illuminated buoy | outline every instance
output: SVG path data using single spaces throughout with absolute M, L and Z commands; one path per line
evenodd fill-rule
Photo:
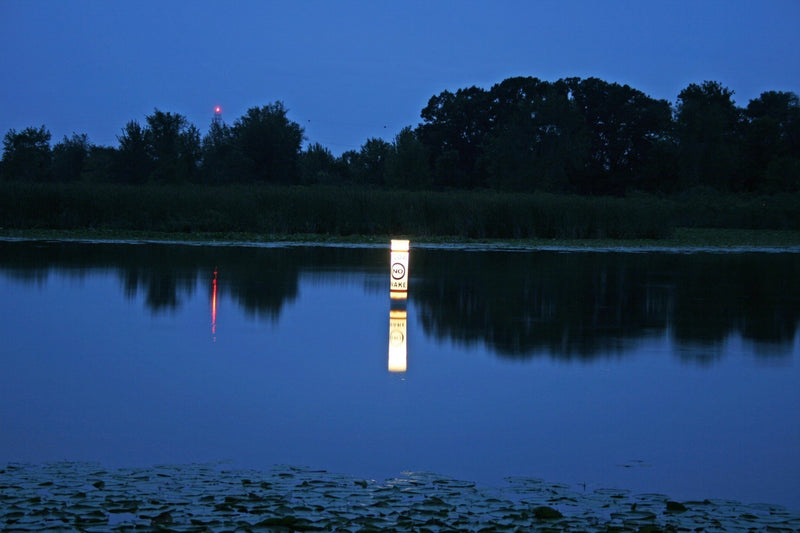
M 392 239 L 391 243 L 390 260 L 390 303 L 389 326 L 388 367 L 389 372 L 397 373 L 407 371 L 407 312 L 406 307 L 408 291 L 409 267 L 409 241 Z
M 391 240 L 390 267 L 390 291 L 408 291 L 409 265 L 409 240 Z
M 410 244 L 408 240 L 392 239 L 391 243 L 390 260 L 390 304 L 389 325 L 388 372 L 405 372 L 407 368 L 407 313 L 406 308 L 409 274 L 409 254 Z

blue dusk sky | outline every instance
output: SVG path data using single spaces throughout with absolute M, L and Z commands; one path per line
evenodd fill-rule
M 319 142 L 336 154 L 359 147 L 370 137 L 392 140 L 401 127 L 418 125 L 421 110 L 435 93 L 477 85 L 486 89 L 510 76 L 532 76 L 551 81 L 565 77 L 595 77 L 632 86 L 651 96 L 673 102 L 686 85 L 712 79 L 735 91 L 734 99 L 742 107 L 768 89 L 800 93 L 800 0 L 660 1 L 377 1 L 177 1 L 0 0 L 0 136 L 13 129 L 44 125 L 52 132 L 54 143 L 73 133 L 86 133 L 91 143 L 117 147 L 117 136 L 129 120 L 143 121 L 155 109 L 183 114 L 205 134 L 217 104 L 222 107 L 224 121 L 231 123 L 251 107 L 282 101 L 289 110 L 289 117 L 303 126 L 308 142 Z

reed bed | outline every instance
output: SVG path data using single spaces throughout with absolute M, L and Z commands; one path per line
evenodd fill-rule
M 661 239 L 671 237 L 677 227 L 706 228 L 800 230 L 800 194 L 764 196 L 717 195 L 704 192 L 672 197 L 641 195 L 626 197 L 593 197 L 542 193 L 518 194 L 489 191 L 417 192 L 369 188 L 326 186 L 209 186 L 185 185 L 39 184 L 0 183 L 0 227 L 9 229 L 122 230 L 183 233 L 200 232 L 240 232 L 270 234 L 388 235 L 437 236 L 509 239 Z

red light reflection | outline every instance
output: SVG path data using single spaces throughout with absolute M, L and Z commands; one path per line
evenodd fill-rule
M 217 282 L 218 272 L 216 268 L 214 271 L 214 276 L 212 282 L 212 288 L 211 311 L 211 330 L 214 342 L 216 339 L 216 326 L 217 304 Z

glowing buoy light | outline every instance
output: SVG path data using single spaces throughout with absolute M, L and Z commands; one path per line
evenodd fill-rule
M 410 244 L 408 240 L 391 240 L 390 269 L 390 291 L 408 291 L 408 284 L 409 250 Z

